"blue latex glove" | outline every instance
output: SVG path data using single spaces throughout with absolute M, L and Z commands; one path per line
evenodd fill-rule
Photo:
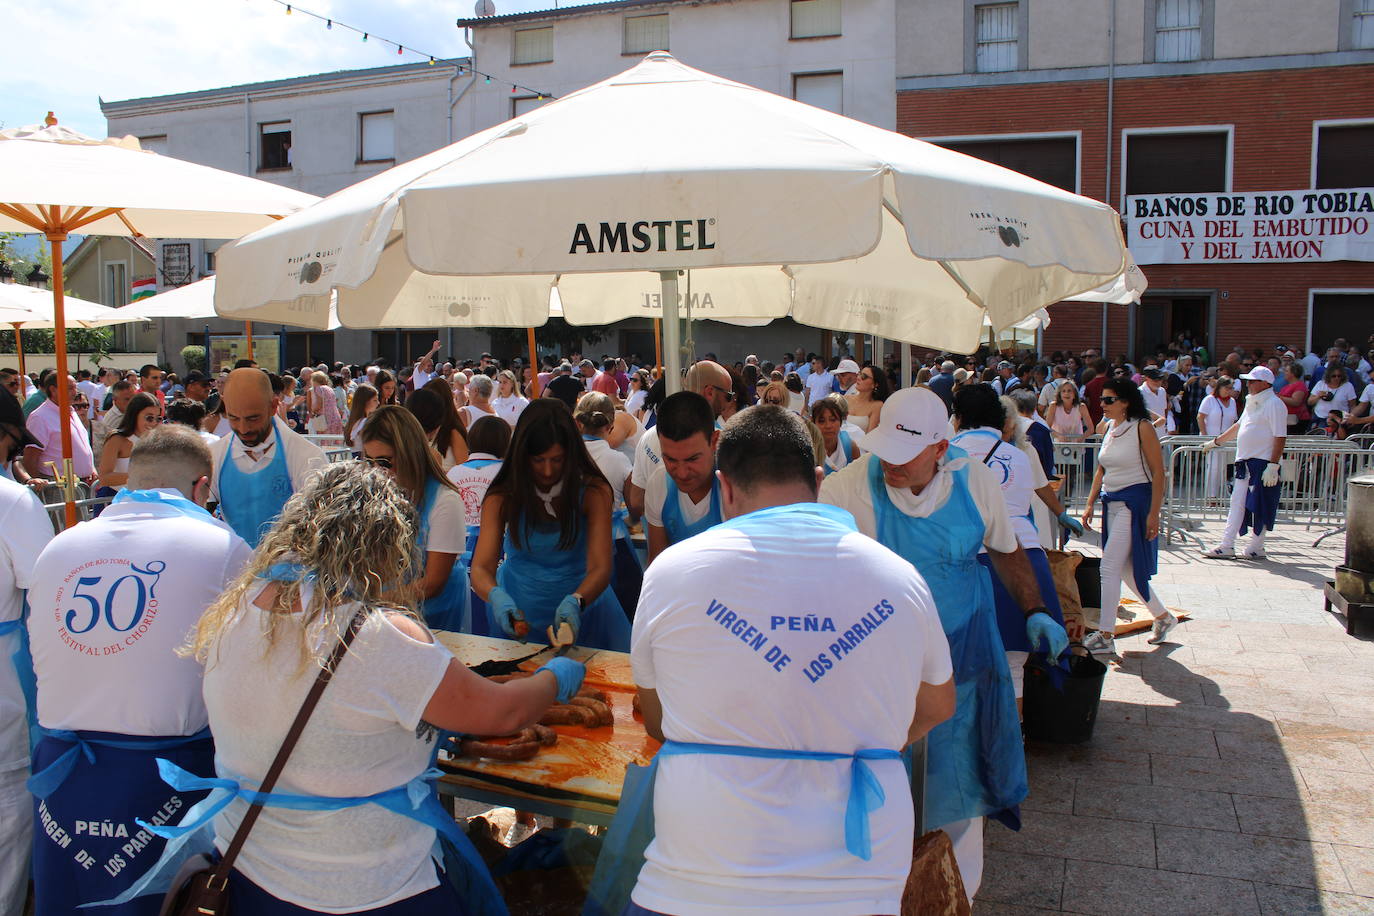
M 552 628 L 556 633 L 561 625 L 565 623 L 572 627 L 574 644 L 580 629 L 581 601 L 575 596 L 569 593 L 560 603 L 554 613 Z
M 568 703 L 572 697 L 576 695 L 583 682 L 585 671 L 584 665 L 580 662 L 564 657 L 555 657 L 535 671 L 535 675 L 543 671 L 548 671 L 553 674 L 557 681 L 558 687 L 557 702 L 563 704 Z
M 1068 649 L 1069 641 L 1065 628 L 1045 612 L 1037 612 L 1026 620 L 1026 630 L 1033 650 L 1046 651 L 1051 660 L 1056 660 Z
M 525 641 L 524 637 L 517 635 L 515 625 L 516 621 L 524 621 L 523 615 L 516 606 L 512 597 L 503 589 L 498 586 L 492 588 L 487 599 L 487 604 L 491 608 L 493 616 L 501 630 L 510 638 Z
M 1084 526 L 1080 520 L 1072 517 L 1067 511 L 1059 513 L 1057 518 L 1060 524 L 1071 531 L 1075 535 L 1081 537 L 1084 533 Z

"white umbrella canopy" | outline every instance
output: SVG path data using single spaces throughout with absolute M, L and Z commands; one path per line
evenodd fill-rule
M 117 310 L 122 314 L 129 314 L 145 319 L 182 318 L 195 320 L 220 317 L 214 308 L 216 277 L 212 276 L 207 278 L 148 297 Z M 329 323 L 326 330 L 334 330 L 340 327 L 335 309 L 331 306 Z M 279 323 L 292 324 L 284 321 Z
M 54 295 L 52 291 L 16 284 L 0 284 L 0 323 L 25 329 L 56 328 Z M 94 328 L 146 320 L 143 316 L 133 313 L 126 309 L 116 309 L 67 295 L 64 299 L 65 327 Z
M 1112 208 L 990 164 L 687 67 L 658 51 L 628 71 L 332 196 L 313 208 L 220 249 L 217 309 L 225 316 L 274 318 L 290 308 L 322 320 L 325 294 L 339 290 L 339 318 L 349 327 L 450 324 L 531 326 L 548 314 L 549 287 L 557 284 L 566 318 L 576 324 L 602 324 L 628 317 L 664 317 L 666 339 L 680 304 L 692 303 L 693 317 L 763 319 L 790 315 L 805 323 L 957 351 L 977 346 L 985 310 L 996 326 L 1007 326 L 1049 303 L 1096 288 L 1122 274 L 1126 260 L 1119 220 Z M 670 367 L 677 347 L 664 339 Z
M 114 236 L 228 239 L 250 232 L 314 202 L 317 198 L 291 189 L 143 151 L 135 138 L 97 140 L 59 126 L 50 113 L 44 125 L 0 131 L 0 231 L 40 232 L 52 248 L 52 292 L 57 366 L 66 366 L 63 245 L 71 232 Z M 76 522 L 72 445 L 68 423 L 61 426 L 67 526 Z M 59 409 L 64 415 L 69 408 L 66 386 L 58 386 Z
M 315 202 L 315 196 L 266 182 L 142 150 L 136 137 L 93 139 L 59 125 L 41 128 L 35 126 L 0 131 L 0 231 L 45 232 L 54 223 L 85 234 L 158 238 L 233 239 Z
M 1127 304 L 1138 303 L 1141 297 L 1148 287 L 1147 279 L 1128 250 L 1126 254 L 1126 267 L 1120 276 L 1093 290 L 1069 297 L 1067 301 L 1090 302 L 1104 302 L 1110 304 Z

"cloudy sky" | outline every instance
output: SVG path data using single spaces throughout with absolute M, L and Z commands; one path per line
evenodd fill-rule
M 432 0 L 305 0 L 291 16 L 273 0 L 48 0 L 40 3 L 13 4 L 7 11 L 6 73 L 0 99 L 0 128 L 37 123 L 52 109 L 63 124 L 95 136 L 106 135 L 98 100 L 113 101 L 347 69 L 390 65 L 426 59 L 408 52 L 398 58 L 395 47 L 376 40 L 379 36 L 437 57 L 465 56 L 469 51 L 453 20 L 472 15 L 472 0 L 449 3 Z M 342 29 L 325 30 L 325 24 L 298 12 L 303 8 L 371 32 L 375 38 L 364 44 L 357 35 Z M 499 14 L 552 7 L 555 0 L 494 0 Z M 563 7 L 587 0 L 560 0 Z

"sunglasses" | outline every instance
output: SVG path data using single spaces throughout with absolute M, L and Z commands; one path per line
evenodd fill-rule
M 376 457 L 362 456 L 364 461 L 370 465 L 381 469 L 388 470 L 393 468 L 392 458 L 384 456 Z
M 1099 398 L 1100 404 L 1106 405 L 1115 404 L 1121 399 L 1114 396 L 1103 396 Z

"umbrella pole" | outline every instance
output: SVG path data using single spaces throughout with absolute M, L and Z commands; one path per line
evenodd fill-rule
M 21 324 L 17 322 L 12 324 L 15 333 L 16 349 L 18 364 L 18 370 L 21 376 L 26 375 L 25 356 L 22 341 Z M 21 392 L 24 390 L 21 381 Z
M 655 376 L 661 374 L 663 365 L 662 350 L 662 323 L 660 318 L 653 318 L 653 331 L 655 350 Z
M 62 471 L 65 507 L 65 528 L 74 527 L 77 522 L 77 513 L 75 503 L 75 478 L 73 460 L 73 445 L 70 419 L 71 409 L 70 394 L 64 379 L 67 373 L 67 352 L 65 336 L 64 269 L 62 251 L 66 233 L 61 231 L 48 234 L 52 252 L 52 288 L 54 308 L 54 333 L 55 353 L 59 382 L 57 387 L 61 442 L 63 461 Z
M 251 321 L 245 321 L 246 347 L 246 358 L 250 360 L 254 360 L 253 337 L 253 326 Z
M 913 359 L 910 344 L 904 341 L 901 344 L 901 375 L 899 388 L 907 387 L 913 384 Z
M 531 399 L 540 397 L 540 393 L 538 377 L 538 364 L 536 341 L 536 333 L 534 328 L 530 326 L 527 330 L 527 340 L 529 351 L 529 364 L 531 373 L 530 394 Z
M 673 270 L 660 271 L 661 287 L 663 343 L 663 355 L 665 359 L 665 394 L 674 394 L 682 389 L 682 373 L 681 328 L 678 316 L 679 299 L 678 294 L 678 270 Z

